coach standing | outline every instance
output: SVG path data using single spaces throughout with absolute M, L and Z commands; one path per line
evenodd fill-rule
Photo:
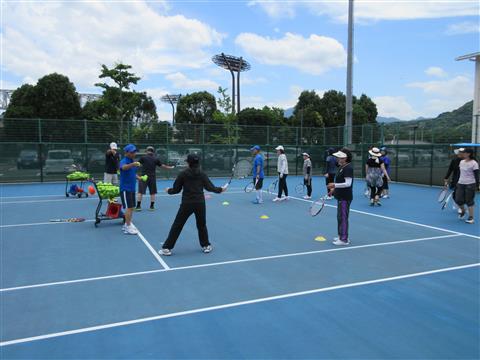
M 149 188 L 150 198 L 150 209 L 151 211 L 155 210 L 155 195 L 157 194 L 156 175 L 156 166 L 161 167 L 165 169 L 172 169 L 175 167 L 162 164 L 161 161 L 155 155 L 155 150 L 152 146 L 148 146 L 146 150 L 146 155 L 142 156 L 139 161 L 142 166 L 142 174 L 148 176 L 147 181 L 140 181 L 138 186 L 139 190 L 135 211 L 141 211 L 141 206 L 142 198 L 146 193 L 146 189 Z
M 118 175 L 120 159 L 120 156 L 118 152 L 118 147 L 116 143 L 112 142 L 109 149 L 106 153 L 105 158 L 105 164 L 104 183 L 110 183 L 118 186 Z

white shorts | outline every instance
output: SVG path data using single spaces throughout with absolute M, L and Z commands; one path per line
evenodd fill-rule
M 104 173 L 104 183 L 110 183 L 116 185 L 118 185 L 118 175 L 116 174 L 112 174 Z

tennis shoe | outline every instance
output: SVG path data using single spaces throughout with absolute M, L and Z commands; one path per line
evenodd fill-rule
M 261 204 L 264 202 L 261 200 L 256 199 L 251 202 L 254 204 Z
M 124 229 L 124 233 L 130 235 L 134 235 L 138 234 L 138 231 L 134 226 L 130 225 L 131 226 L 126 226 L 125 231 Z
M 378 206 L 382 206 L 381 202 L 379 201 L 378 200 L 375 204 Z
M 155 207 L 151 207 L 150 206 L 149 211 L 155 211 Z
M 469 224 L 474 224 L 474 220 L 473 217 L 470 217 L 466 220 L 464 221 Z
M 459 213 L 458 218 L 462 220 L 465 217 L 466 213 L 464 210 L 461 210 Z
M 168 256 L 172 255 L 172 254 L 171 250 L 166 248 L 162 248 L 159 252 L 159 254 L 164 256 Z
M 274 202 L 282 201 L 280 200 L 282 199 L 277 197 L 273 199 L 273 203 Z
M 347 241 L 343 241 L 339 239 L 336 240 L 332 242 L 332 243 L 337 246 L 345 246 L 350 244 L 348 240 Z
M 135 207 L 134 210 L 138 212 L 142 211 L 142 208 L 140 207 Z
M 202 251 L 205 253 L 210 253 L 213 249 L 211 245 L 207 245 L 209 246 L 202 247 Z
M 303 199 L 309 200 L 310 198 L 311 200 L 311 196 L 306 195 L 302 197 L 304 198 Z
M 462 209 L 459 208 L 457 211 L 458 214 L 460 215 L 462 213 Z

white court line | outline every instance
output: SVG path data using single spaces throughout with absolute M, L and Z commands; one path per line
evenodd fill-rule
M 213 306 L 159 315 L 112 323 L 47 334 L 36 336 L 0 342 L 0 347 L 17 344 L 71 335 L 89 332 L 141 323 L 170 318 L 218 310 L 225 309 L 277 300 L 314 294 L 348 288 L 357 287 L 368 285 L 388 282 L 405 279 L 452 271 L 476 267 L 480 267 L 480 263 L 473 263 L 464 265 L 408 274 L 351 283 L 290 293 L 236 302 Z
M 2 201 L 0 197 L 0 204 L 20 204 L 33 203 L 56 202 L 68 201 L 69 198 L 65 197 L 62 199 L 52 199 L 38 200 L 16 201 Z M 87 198 L 80 198 L 80 199 L 72 197 L 71 200 L 77 202 L 80 200 L 97 200 L 98 202 L 98 198 L 94 196 L 91 196 Z M 155 196 L 160 197 L 174 197 L 181 196 L 181 192 L 180 194 L 171 195 L 167 194 L 158 194 Z M 225 195 L 226 194 L 238 194 L 245 193 L 245 191 L 228 191 L 222 194 L 224 197 Z M 236 189 L 242 190 L 244 189 L 239 188 L 234 188 Z M 221 194 L 213 194 L 215 195 L 219 195 Z M 208 192 L 205 194 L 209 194 Z
M 7 199 L 24 198 L 30 198 L 47 197 L 64 197 L 65 199 L 65 195 L 56 195 L 52 194 L 50 195 L 37 195 L 19 196 L 4 196 L 0 197 L 0 201 L 3 199 Z
M 151 245 L 146 239 L 141 232 L 140 232 L 137 227 L 138 235 L 137 233 L 138 236 L 161 265 L 165 270 L 169 270 L 171 268 L 166 263 L 161 257 L 158 252 L 155 251 Z
M 34 223 L 18 224 L 4 225 L 0 225 L 0 228 L 23 227 L 30 226 L 49 225 L 69 224 L 77 223 L 75 222 L 69 222 L 63 221 L 65 222 L 46 222 Z M 87 219 L 83 222 L 93 222 L 96 220 L 94 219 Z
M 69 284 L 87 282 L 126 277 L 136 276 L 156 273 L 168 271 L 174 271 L 217 266 L 258 261 L 298 256 L 302 256 L 322 253 L 353 250 L 353 249 L 392 245 L 417 242 L 454 237 L 461 236 L 461 234 L 450 234 L 452 235 L 447 235 L 423 238 L 396 241 L 363 245 L 343 247 L 339 247 L 328 249 L 294 253 L 290 253 L 284 254 L 242 259 L 211 263 L 184 266 L 166 269 L 154 270 L 129 273 L 97 277 L 63 281 L 20 286 L 18 287 L 6 288 L 0 289 L 0 292 L 16 291 L 20 290 L 43 287 Z
M 371 216 L 385 219 L 395 221 L 427 228 L 437 230 L 454 234 L 459 234 L 477 239 L 480 239 L 480 236 L 477 236 L 465 233 L 459 232 L 438 227 L 428 225 L 410 221 L 396 218 L 367 212 L 353 209 L 350 209 L 351 212 L 353 212 Z M 292 199 L 305 202 L 311 203 L 314 201 L 291 196 L 288 198 Z M 334 205 L 326 204 L 324 205 L 328 207 L 336 208 L 338 207 Z

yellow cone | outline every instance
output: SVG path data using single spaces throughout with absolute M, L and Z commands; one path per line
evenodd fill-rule
M 260 219 L 268 219 L 270 218 L 266 215 L 262 215 L 261 217 L 260 215 Z
M 316 238 L 315 236 L 315 241 L 326 241 L 326 238 L 322 236 L 317 236 Z

